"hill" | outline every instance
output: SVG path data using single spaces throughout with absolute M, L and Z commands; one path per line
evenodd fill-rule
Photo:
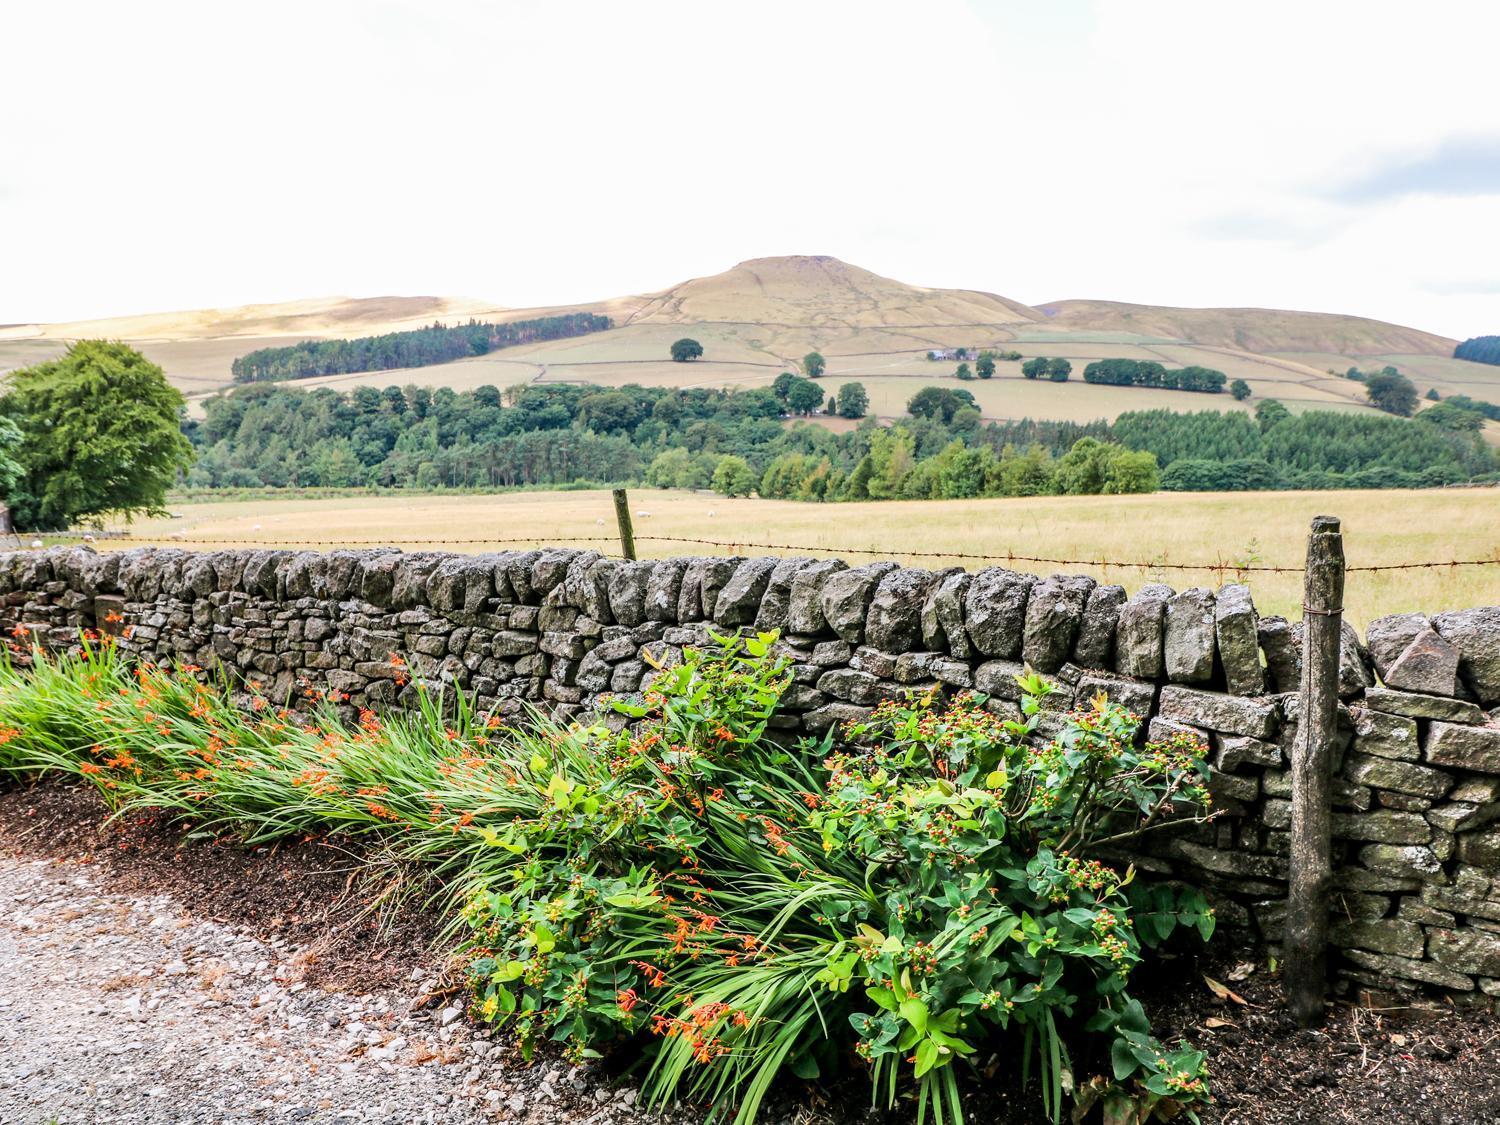
M 1151 359 L 1171 366 L 1204 365 L 1248 381 L 1255 396 L 1246 405 L 1218 396 L 1136 389 L 1023 380 L 1018 362 L 1000 362 L 994 380 L 967 384 L 986 416 L 997 419 L 1031 417 L 1086 421 L 1136 409 L 1250 409 L 1258 398 L 1277 396 L 1293 409 L 1368 409 L 1361 385 L 1329 372 L 1394 362 L 1419 385 L 1500 401 L 1500 369 L 1451 359 L 1452 341 L 1432 333 L 1353 316 L 1263 309 L 1187 309 L 1087 300 L 1059 301 L 1036 307 L 991 292 L 912 286 L 826 255 L 748 259 L 719 274 L 689 280 L 664 290 L 570 306 L 503 308 L 477 299 L 433 297 L 329 298 L 0 329 L 0 371 L 36 362 L 60 350 L 68 339 L 98 335 L 126 339 L 145 351 L 193 401 L 228 387 L 232 360 L 250 351 L 311 338 L 350 338 L 475 317 L 499 321 L 586 311 L 609 315 L 617 327 L 578 338 L 539 342 L 431 367 L 330 376 L 302 381 L 301 386 L 415 385 L 463 390 L 484 384 L 572 382 L 599 385 L 754 386 L 767 384 L 812 349 L 825 354 L 831 384 L 857 379 L 866 385 L 875 414 L 896 416 L 920 386 L 953 377 L 955 363 L 927 361 L 928 352 L 963 346 L 1068 358 L 1076 370 L 1097 358 Z M 704 359 L 687 365 L 666 358 L 672 339 L 688 334 L 704 343 Z
M 1036 307 L 1055 328 L 1128 333 L 1261 353 L 1329 353 L 1346 357 L 1393 354 L 1452 355 L 1456 340 L 1414 329 L 1356 316 L 1255 308 L 1186 308 L 1132 304 L 1098 300 L 1063 300 Z
M 1034 309 L 998 295 L 976 291 L 921 288 L 886 278 L 828 256 L 790 256 L 749 259 L 722 273 L 692 280 L 640 299 L 641 305 L 622 324 L 657 323 L 683 324 L 724 322 L 795 328 L 974 328 L 1038 322 L 1045 318 Z
M 129 340 L 186 340 L 237 337 L 259 338 L 281 336 L 326 337 L 381 333 L 430 324 L 433 320 L 496 314 L 495 306 L 474 299 L 427 296 L 354 298 L 339 296 L 220 308 L 131 315 L 88 321 L 0 326 L 0 341 L 100 337 Z

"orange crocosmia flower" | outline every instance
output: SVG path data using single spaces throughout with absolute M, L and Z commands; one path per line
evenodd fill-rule
M 634 989 L 624 989 L 617 992 L 617 1007 L 623 1013 L 628 1013 L 636 1007 L 640 999 Z

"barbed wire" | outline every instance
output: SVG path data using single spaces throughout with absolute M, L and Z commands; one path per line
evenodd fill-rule
M 1209 563 L 1179 563 L 1162 560 L 1124 561 L 1097 558 L 1085 559 L 1022 555 L 1011 552 L 930 551 L 739 541 L 656 534 L 634 535 L 635 542 L 671 543 L 723 548 L 737 554 L 746 550 L 889 556 L 906 558 L 959 559 L 989 563 L 1083 566 L 1104 570 L 1121 569 L 1248 574 L 1305 574 L 1305 566 L 1284 566 L 1224 561 Z M 147 536 L 116 532 L 48 532 L 45 537 L 143 544 L 266 547 L 377 547 L 418 544 L 425 546 L 494 546 L 590 543 L 619 543 L 618 535 L 438 538 L 420 536 L 373 539 L 267 539 L 254 536 L 223 537 L 169 535 Z M 1347 566 L 1345 573 L 1374 573 L 1493 566 L 1500 566 L 1500 557 Z

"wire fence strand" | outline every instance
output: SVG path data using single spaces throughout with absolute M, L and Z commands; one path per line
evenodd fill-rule
M 723 540 L 689 536 L 653 534 L 634 536 L 637 542 L 668 543 L 725 549 L 737 555 L 747 550 L 977 561 L 992 564 L 1028 564 L 1054 566 L 1084 566 L 1103 570 L 1122 569 L 1247 574 L 1297 574 L 1305 572 L 1304 565 L 1280 566 L 1222 560 L 1211 563 L 1182 563 L 1159 560 L 1130 561 L 1095 558 L 1067 558 L 1025 555 L 1008 552 L 931 551 Z M 464 547 L 599 543 L 618 544 L 617 535 L 450 538 L 433 538 L 420 536 L 371 539 L 268 539 L 255 536 L 190 536 L 175 534 L 148 536 L 117 532 L 48 532 L 45 538 L 148 545 L 194 545 L 228 547 L 313 547 L 458 546 Z M 1500 557 L 1489 557 L 1348 566 L 1345 573 L 1372 573 L 1494 566 L 1500 566 Z

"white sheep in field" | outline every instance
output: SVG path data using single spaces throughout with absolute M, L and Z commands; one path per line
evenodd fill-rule
M 637 518 L 651 518 L 652 513 L 644 510 L 637 510 L 635 514 Z

